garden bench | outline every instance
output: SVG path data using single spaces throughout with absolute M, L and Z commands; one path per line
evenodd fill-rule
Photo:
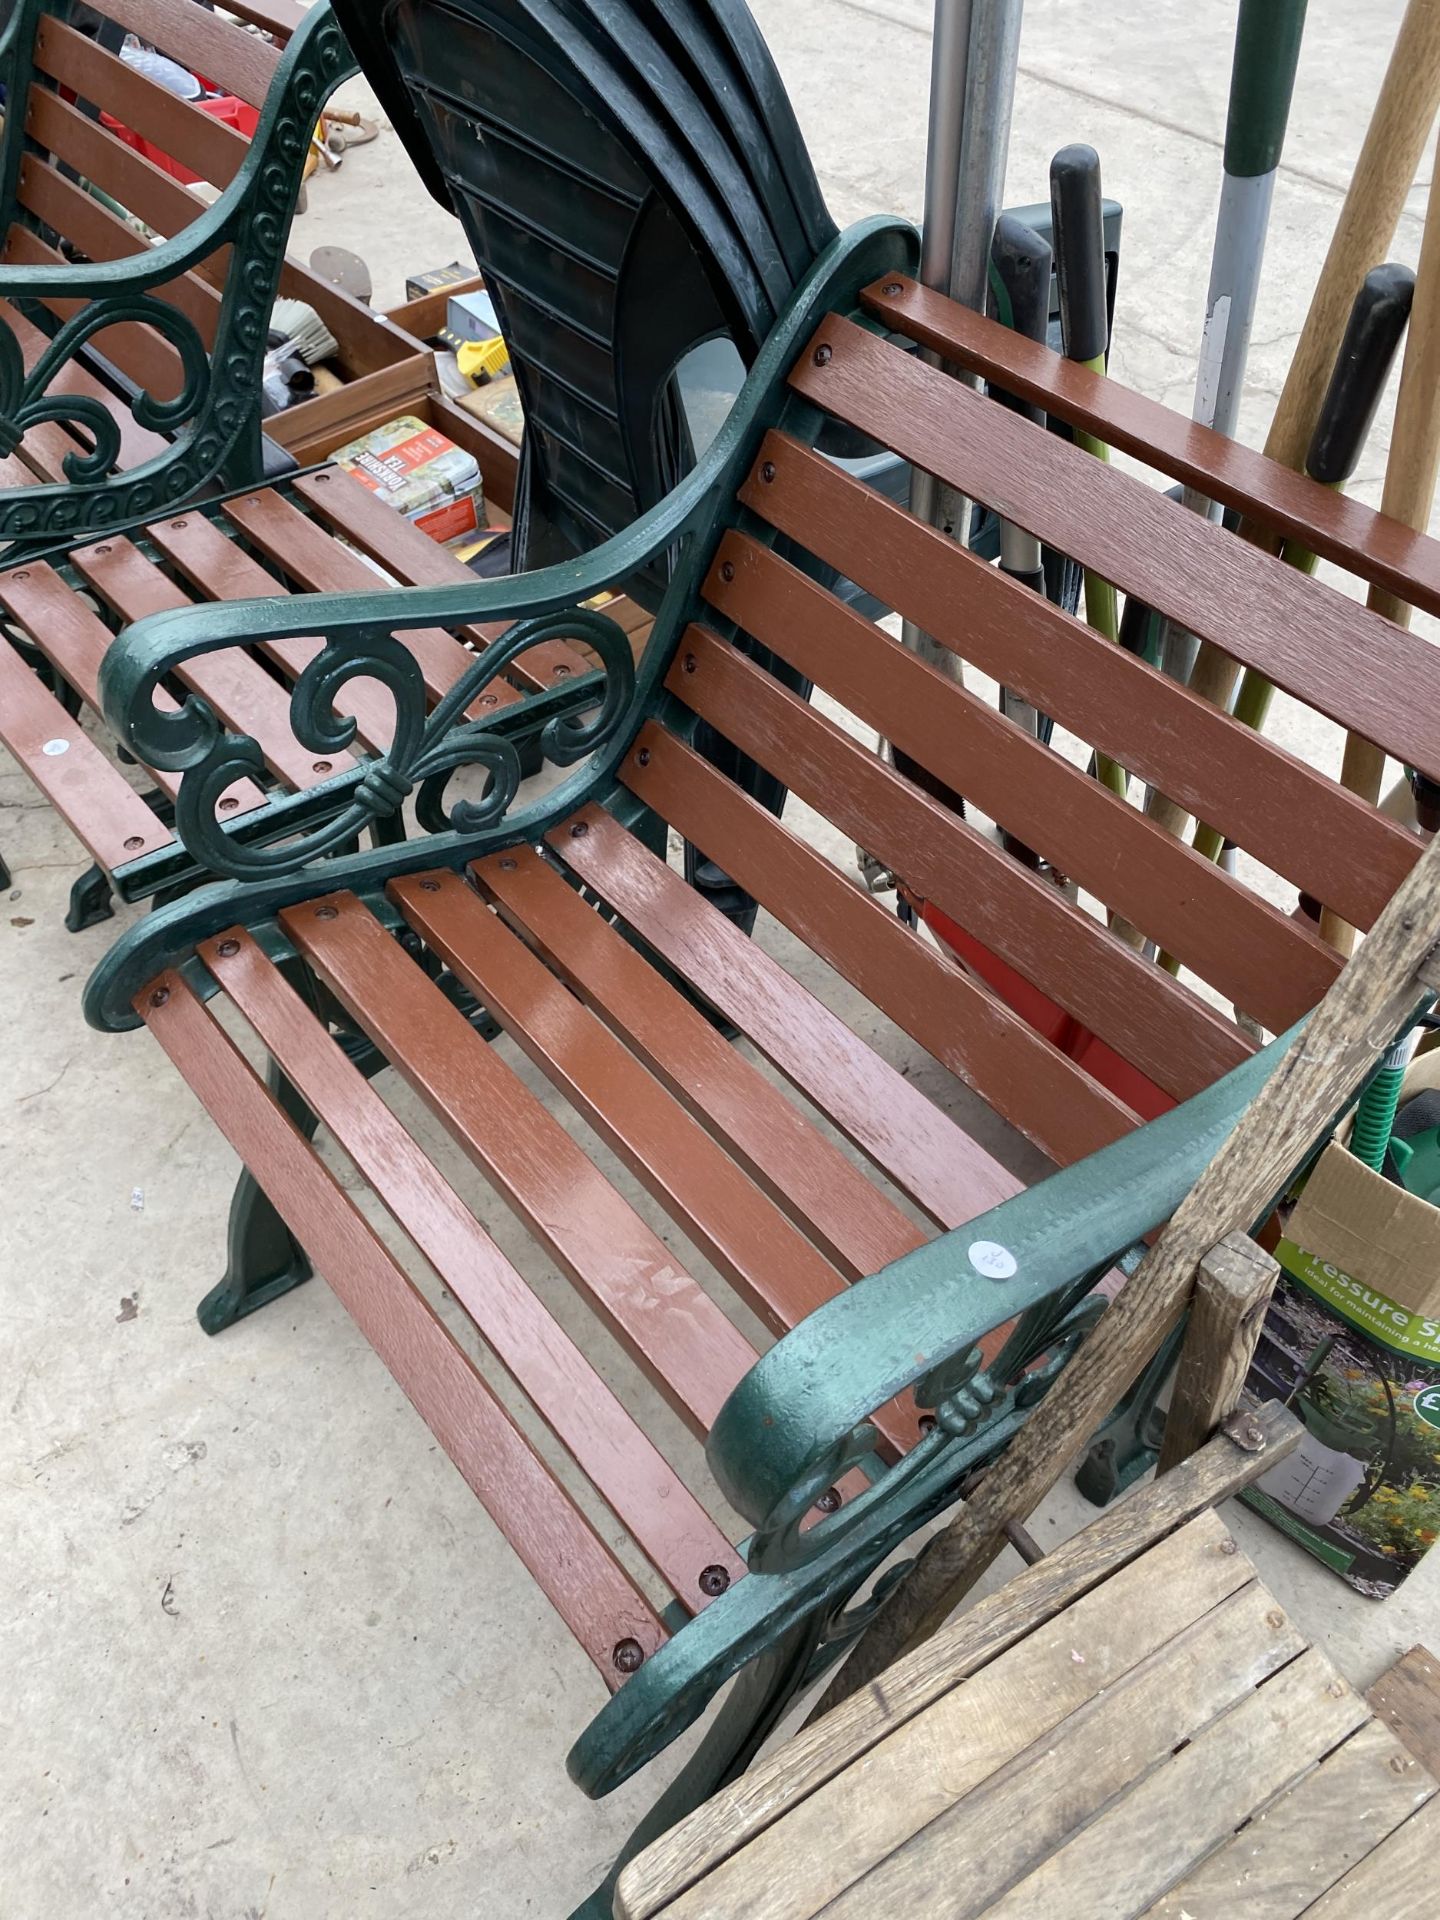
M 198 864 L 231 877 L 161 906 L 125 932 L 90 979 L 86 1015 L 102 1031 L 147 1026 L 245 1164 L 230 1220 L 230 1269 L 200 1309 L 213 1332 L 321 1271 L 593 1662 L 611 1698 L 574 1747 L 571 1772 L 588 1793 L 607 1792 L 693 1722 L 728 1676 L 744 1673 L 651 1831 L 741 1767 L 785 1703 L 865 1626 L 849 1601 L 889 1551 L 973 1486 L 1033 1488 L 1032 1433 L 1064 1463 L 1137 1373 L 1150 1384 L 1110 1431 L 1112 1483 L 1149 1461 L 1156 1369 L 1206 1246 L 1265 1217 L 1380 1047 L 1426 997 L 1414 971 L 1439 930 L 1432 857 L 1378 811 L 909 517 L 813 451 L 828 420 L 861 428 L 1422 769 L 1440 775 L 1440 662 L 1419 640 L 904 351 L 916 339 L 1417 604 L 1440 611 L 1440 547 L 917 287 L 912 230 L 877 219 L 829 247 L 774 331 L 717 441 L 667 501 L 589 556 L 517 578 L 348 594 L 316 572 L 312 592 L 156 612 L 109 647 L 97 676 L 106 718 L 133 754 L 178 782 L 178 828 Z M 328 758 L 360 744 L 345 707 L 378 681 L 396 708 L 390 748 L 339 775 L 351 797 L 326 823 L 259 846 L 226 831 L 216 806 L 265 756 L 194 689 L 237 646 L 280 651 L 319 643 L 291 695 L 294 741 Z M 856 840 L 1180 1103 L 1149 1125 L 854 881 Z M 1205 815 L 1274 873 L 1375 931 L 1347 973 L 1309 925 L 1167 837 L 1085 771 L 1094 747 Z M 801 549 L 859 582 L 1074 733 L 1074 759 L 1046 749 L 838 600 L 795 560 Z M 598 660 L 586 707 L 545 713 L 546 777 L 531 781 L 495 723 L 466 717 L 528 648 L 560 640 Z M 579 1296 L 559 1317 L 482 1227 L 436 1146 L 370 1083 L 389 1066 Z M 671 834 L 690 838 L 770 917 L 759 940 L 666 862 Z M 669 553 L 674 573 L 642 652 L 595 601 Z M 432 709 L 417 633 L 499 630 Z M 713 1482 L 697 1495 L 642 1422 L 663 1406 L 707 1446 Z M 1212 997 L 1287 1029 L 1328 993 L 1314 1040 L 1257 1046 Z M 310 1144 L 323 1125 L 405 1244 L 385 1236 Z M 1002 851 L 984 821 L 1006 828 L 1083 888 L 1095 910 Z M 1062 1170 L 1026 1189 L 987 1107 Z M 1094 1288 L 1186 1203 L 1113 1310 Z M 414 793 L 424 832 L 339 855 L 345 837 L 399 818 Z M 1107 907 L 1182 959 L 1176 980 L 1106 928 Z M 650 1196 L 629 1201 L 586 1145 L 593 1134 Z M 740 755 L 731 780 L 696 749 L 708 727 Z M 438 1312 L 412 1271 L 417 1251 L 454 1302 Z M 786 819 L 752 797 L 765 775 L 791 789 Z M 1184 1198 L 1259 1089 L 1249 1127 Z M 871 751 L 870 728 L 896 743 L 915 779 Z M 550 1089 L 542 1100 L 514 1065 L 518 1053 Z M 971 803 L 963 819 L 927 783 Z
M 303 10 L 288 0 L 244 0 L 230 11 L 269 30 L 285 48 L 187 0 L 15 0 L 0 40 L 0 78 L 6 102 L 0 173 L 0 539 L 11 559 L 131 523 L 198 497 L 208 486 L 247 486 L 294 464 L 261 436 L 260 383 L 269 317 L 277 293 L 309 302 L 336 336 L 347 371 L 359 377 L 423 352 L 417 341 L 284 255 L 312 130 L 327 96 L 356 66 L 327 5 Z M 121 61 L 119 47 L 131 30 L 257 114 L 253 139 Z M 217 191 L 213 205 L 203 205 L 164 160 Z

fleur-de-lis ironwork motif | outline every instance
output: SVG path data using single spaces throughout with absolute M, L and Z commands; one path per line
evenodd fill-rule
M 415 656 L 391 626 L 376 625 L 328 642 L 308 664 L 291 691 L 291 724 L 296 740 L 318 756 L 332 758 L 353 746 L 357 722 L 336 705 L 347 683 L 359 676 L 383 684 L 394 701 L 395 727 L 388 751 L 367 765 L 334 815 L 306 832 L 269 845 L 244 841 L 224 831 L 220 801 L 235 781 L 266 777 L 262 751 L 254 738 L 225 730 L 207 702 L 192 693 L 177 710 L 160 709 L 152 700 L 158 674 L 141 691 L 126 716 L 126 741 L 148 765 L 183 774 L 176 804 L 176 826 L 190 854 L 217 875 L 245 880 L 291 873 L 339 848 L 376 823 L 396 816 L 413 791 L 422 827 L 473 833 L 500 823 L 514 800 L 523 776 L 519 750 L 488 721 L 465 717 L 485 688 L 525 651 L 543 642 L 562 639 L 587 645 L 600 657 L 594 708 L 555 716 L 540 731 L 540 751 L 553 765 L 569 766 L 610 743 L 634 719 L 635 667 L 629 637 L 614 619 L 593 609 L 579 608 L 519 621 L 483 650 L 428 715 L 425 682 Z M 446 787 L 459 768 L 484 768 L 488 780 L 482 798 L 446 801 Z

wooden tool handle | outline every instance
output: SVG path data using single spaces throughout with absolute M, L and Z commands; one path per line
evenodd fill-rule
M 1410 0 L 1264 446 L 1268 456 L 1297 469 L 1303 462 L 1355 293 L 1368 271 L 1385 257 L 1440 105 L 1440 0 Z
M 1382 497 L 1382 512 L 1422 532 L 1428 524 L 1440 465 L 1440 187 L 1433 173 L 1417 271 L 1409 332 L 1404 355 Z M 1353 733 L 1347 736 L 1341 778 L 1345 788 L 1372 803 L 1379 801 L 1386 755 L 1371 742 Z M 1411 607 L 1386 590 L 1373 586 L 1367 597 L 1367 606 L 1403 626 L 1409 626 Z M 1356 931 L 1328 909 L 1322 917 L 1321 934 L 1343 953 L 1352 952 Z M 1437 145 L 1436 165 L 1440 167 L 1440 149 Z

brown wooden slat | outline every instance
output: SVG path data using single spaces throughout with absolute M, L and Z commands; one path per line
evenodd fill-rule
M 135 467 L 165 451 L 168 444 L 162 437 L 138 426 L 126 405 L 82 365 L 72 360 L 59 367 L 49 387 L 50 395 L 75 394 L 95 398 L 113 414 L 119 429 L 120 463 L 123 468 Z M 21 448 L 22 455 L 48 480 L 64 480 L 63 457 L 70 451 L 89 450 L 74 436 L 55 423 L 44 423 L 28 430 Z M 48 344 L 47 336 L 13 307 L 5 305 L 0 316 L 18 340 L 26 369 L 35 366 Z
M 343 751 L 320 759 L 293 736 L 289 695 L 243 647 L 236 647 L 205 654 L 177 669 L 177 676 L 204 696 L 231 730 L 254 737 L 273 773 L 298 790 L 306 790 L 354 767 L 353 756 Z M 191 599 L 127 539 L 113 538 L 75 551 L 70 559 L 78 574 L 128 624 L 160 611 L 193 607 Z
M 530 848 L 518 847 L 476 863 L 472 870 L 484 889 L 573 991 L 612 1026 L 663 1085 L 723 1142 L 744 1168 L 814 1239 L 849 1279 L 864 1278 L 922 1243 L 925 1235 L 692 1005 L 677 994 L 646 959 Z
M 172 843 L 172 835 L 104 754 L 7 642 L 0 637 L 0 738 L 97 862 L 107 872 Z
M 708 1515 L 363 1075 L 350 1062 L 247 931 L 238 927 L 200 946 L 200 956 L 284 1071 L 471 1318 L 476 1327 L 692 1614 L 708 1603 L 699 1576 L 717 1565 L 733 1580 L 744 1574 L 744 1563 Z
M 78 98 L 93 103 L 191 171 L 222 190 L 234 178 L 249 151 L 249 141 L 235 129 L 164 88 L 62 21 L 42 16 L 35 37 L 35 67 L 74 92 Z
M 137 997 L 136 1007 L 171 1060 L 326 1278 L 330 1286 L 612 1689 L 621 1683 L 612 1655 L 617 1641 L 633 1637 L 648 1654 L 667 1637 L 654 1613 L 496 1400 L 476 1368 L 243 1057 L 177 972 L 163 974 Z
M 33 484 L 62 478 L 66 454 L 84 451 L 80 442 L 55 422 L 39 422 L 28 429 L 10 464 L 25 467 L 31 478 L 17 484 Z M 0 323 L 13 333 L 21 345 L 23 362 L 28 370 L 34 366 L 44 348 L 46 337 L 9 302 L 0 301 Z M 87 391 L 99 385 L 84 369 L 72 365 L 57 372 L 54 391 Z M 107 396 L 107 403 L 114 405 L 113 396 Z
M 1251 1049 L 1233 1024 L 1115 938 L 1046 881 L 1016 863 L 989 839 L 898 774 L 872 752 L 715 636 L 692 626 L 665 684 L 839 828 L 866 848 L 1178 1099 L 1186 1099 L 1245 1058 Z M 728 850 L 713 829 L 705 851 L 726 867 Z
M 453 552 L 432 540 L 405 517 L 357 482 L 342 489 L 335 483 L 343 477 L 337 468 L 297 479 L 293 489 L 326 521 L 407 585 L 445 585 L 474 581 L 476 576 Z M 588 671 L 588 662 L 562 641 L 549 641 L 530 649 L 506 669 L 522 686 L 539 690 Z M 480 650 L 505 631 L 509 622 L 471 624 L 459 632 Z
M 1336 783 L 1103 638 L 1038 595 L 1019 596 L 1002 576 L 821 456 L 772 431 L 739 495 L 746 505 L 980 669 L 998 679 L 1228 835 L 1272 869 L 1317 898 L 1351 900 L 1343 911 L 1352 924 L 1368 927 L 1418 857 L 1419 842 Z
M 306 9 L 294 0 L 231 0 L 224 10 L 273 34 L 279 44 L 283 46 L 298 29 L 305 16 Z
M 156 330 L 144 324 L 125 322 L 105 328 L 90 338 L 89 346 L 157 400 L 168 401 L 177 396 L 183 384 L 183 366 L 176 348 Z M 23 226 L 15 225 L 6 236 L 4 258 L 9 265 L 65 266 L 64 257 Z M 61 320 L 69 319 L 90 304 L 87 299 L 46 297 L 42 304 Z M 144 431 L 135 427 L 124 401 L 112 396 L 108 405 L 123 427 L 130 422 L 131 435 Z M 123 465 L 138 464 L 134 452 L 126 452 Z M 161 448 L 167 443 L 157 436 L 151 436 Z
M 0 605 L 17 620 L 59 672 L 93 710 L 101 712 L 98 679 L 100 664 L 113 637 L 102 621 L 72 592 L 47 564 L 36 562 L 0 576 Z M 252 781 L 242 778 L 227 788 L 216 803 L 227 818 L 266 804 L 266 796 Z M 179 791 L 181 775 L 167 770 L 150 769 L 154 781 L 173 799 Z M 156 708 L 174 712 L 178 703 L 161 687 L 153 695 Z
M 704 1254 L 774 1334 L 781 1334 L 843 1288 L 833 1267 L 604 1024 L 578 1001 L 458 875 L 439 872 L 394 881 L 387 890 L 406 918 Z
M 353 896 L 340 894 L 281 912 L 280 920 L 302 954 L 487 1176 L 559 1266 L 583 1292 L 668 1401 L 699 1433 L 707 1432 L 726 1396 L 753 1363 L 755 1351 L 524 1084 Z
M 894 274 L 862 291 L 861 304 L 892 328 L 935 349 L 944 359 L 977 370 L 1007 390 L 1095 434 L 1108 444 L 1289 536 L 1350 572 L 1385 587 L 1407 602 L 1440 614 L 1440 547 L 1434 540 L 1165 407 L 907 279 Z M 899 296 L 886 296 L 884 287 L 899 284 Z
M 170 238 L 186 229 L 204 209 L 200 200 L 172 176 L 49 89 L 32 86 L 27 105 L 25 129 L 30 138 L 75 169 L 82 176 L 102 184 L 109 195 L 164 237 Z M 210 262 L 203 268 L 210 278 Z
M 224 503 L 226 515 L 253 544 L 300 586 L 315 592 L 373 592 L 383 584 L 359 554 L 347 549 L 279 494 L 268 490 Z M 431 699 L 439 700 L 464 673 L 476 656 L 442 628 L 406 629 L 402 641 L 415 656 Z M 520 696 L 497 678 L 466 709 L 474 718 L 514 702 Z M 365 489 L 338 474 L 360 495 Z
M 830 316 L 815 337 L 831 354 L 817 366 L 813 350 L 802 355 L 790 377 L 793 385 L 822 408 L 874 435 L 924 469 L 1053 544 L 1315 708 L 1433 777 L 1440 777 L 1440 656 L 1427 643 L 1173 502 L 1127 473 L 1102 463 L 840 317 Z
M 1273 1031 L 1282 1031 L 1318 1002 L 1339 970 L 1341 959 L 1308 925 L 1293 919 L 1201 857 L 1059 754 L 1050 751 L 766 548 L 732 530 L 722 541 L 703 590 L 711 603 L 953 790 L 961 790 L 978 807 Z M 1037 598 L 1025 588 L 1007 587 L 1016 600 Z
M 208 599 L 216 601 L 283 597 L 287 591 L 238 541 L 227 536 L 207 514 L 196 511 L 147 526 L 146 535 L 169 562 Z M 380 682 L 358 676 L 346 682 L 337 699 L 338 709 L 356 717 L 360 738 L 376 752 L 385 750 L 394 734 L 394 702 Z M 324 644 L 318 639 L 298 637 L 258 643 L 260 652 L 275 662 L 290 680 L 297 679 Z
M 22 156 L 18 184 L 18 200 L 38 219 L 71 240 L 94 261 L 133 257 L 150 251 L 143 238 L 101 202 L 66 178 L 57 168 L 28 153 Z M 157 294 L 186 315 L 195 325 L 208 350 L 213 347 L 221 301 L 213 287 L 193 273 L 154 289 Z
M 1023 1185 L 771 958 L 600 808 L 591 806 L 549 837 L 569 866 L 709 1001 L 737 1025 L 762 1053 L 942 1227 L 956 1226 L 1010 1197 Z M 854 909 L 873 915 L 863 926 L 879 957 L 856 981 L 887 1013 L 956 1072 L 1003 1086 L 1027 1070 L 1027 1046 L 1056 1063 L 1055 1097 L 1048 1103 L 1056 1135 L 1080 1154 L 1123 1133 L 1131 1117 L 1112 1097 L 1094 1088 L 1091 1115 L 1084 1113 L 1090 1082 L 987 994 L 848 883 L 831 866 L 697 759 L 702 819 L 734 797 L 757 817 L 758 866 L 774 878 L 772 911 L 834 965 L 832 927 L 850 951 L 870 951 L 854 934 Z M 634 777 L 662 776 L 671 747 L 686 763 L 693 758 L 656 728 L 649 764 Z M 905 939 L 903 947 L 875 929 L 875 913 Z M 727 817 L 727 845 L 740 844 Z M 1058 1158 L 1061 1148 L 1039 1142 Z
M 103 12 L 189 69 L 258 108 L 263 105 L 280 57 L 275 47 L 186 0 L 103 0 Z

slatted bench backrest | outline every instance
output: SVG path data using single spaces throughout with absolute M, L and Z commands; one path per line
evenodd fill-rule
M 1058 752 L 1041 747 L 979 697 L 942 677 L 771 549 L 777 534 L 860 584 L 983 673 L 1011 687 L 1073 734 L 1196 811 L 1267 868 L 1366 928 L 1419 854 L 1416 838 L 1327 778 L 933 532 L 785 432 L 770 432 L 740 493 L 748 517 L 724 536 L 704 584 L 706 615 L 683 635 L 666 683 L 672 695 L 829 821 L 841 846 L 858 843 L 1177 1101 L 1213 1082 L 1254 1047 L 1215 997 L 1279 1032 L 1319 1001 L 1341 963 L 1313 928 L 1168 835 Z M 831 316 L 795 366 L 792 388 L 1236 655 L 1311 706 L 1427 772 L 1440 765 L 1440 662 L 1425 644 L 1261 550 L 923 364 L 848 317 Z M 622 771 L 627 785 L 1054 1159 L 1067 1162 L 1117 1136 L 1134 1118 L 1115 1096 L 861 892 L 818 851 L 722 780 L 678 736 L 652 721 Z M 1011 387 L 1023 362 L 1032 397 L 1184 479 L 1195 479 L 1260 521 L 1344 559 L 1343 537 L 1367 533 L 1372 574 L 1408 575 L 1389 524 L 1244 455 L 1194 441 L 1185 424 L 999 329 L 938 301 L 944 334 L 926 328 L 920 291 L 895 280 L 865 298 L 891 324 Z M 867 728 L 1054 865 L 1093 905 L 1075 904 L 854 737 Z M 747 656 L 746 636 L 814 683 L 861 726 L 854 730 L 790 692 Z M 1173 978 L 1111 934 L 1094 908 L 1110 909 L 1177 957 L 1203 990 Z
M 305 16 L 290 0 L 257 0 L 230 10 L 278 35 L 277 45 L 187 0 L 106 0 L 97 9 L 111 29 L 93 36 L 62 18 L 41 12 L 34 35 L 32 79 L 25 101 L 25 148 L 18 161 L 11 218 L 0 255 L 7 265 L 56 265 L 72 255 L 99 263 L 142 255 L 149 242 L 124 213 L 163 239 L 178 236 L 195 220 L 205 204 L 185 184 L 103 121 L 102 112 L 218 192 L 231 183 L 250 149 L 247 135 L 123 62 L 117 48 L 128 31 L 258 112 L 265 105 L 286 39 Z M 397 357 L 376 317 L 296 263 L 285 263 L 280 292 L 313 304 L 337 337 L 353 373 L 371 371 Z M 178 351 L 150 326 L 124 322 L 95 335 L 95 349 L 133 383 L 163 402 L 179 392 L 182 380 Z M 194 324 L 207 349 L 213 349 L 231 253 L 224 247 L 158 293 Z M 52 299 L 44 303 L 59 321 L 79 310 L 80 300 Z M 25 339 L 37 330 L 10 309 L 5 317 Z

